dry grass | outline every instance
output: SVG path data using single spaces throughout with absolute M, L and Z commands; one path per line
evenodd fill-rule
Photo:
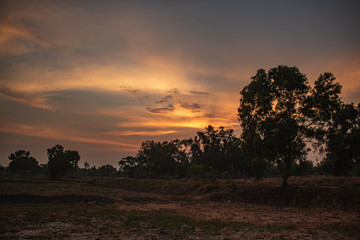
M 278 204 L 258 204 L 236 200 L 235 196 L 242 190 L 250 190 L 248 198 L 255 194 L 263 195 L 266 189 L 279 189 L 278 179 L 265 179 L 259 182 L 253 179 L 239 180 L 219 180 L 215 182 L 197 182 L 189 179 L 177 180 L 163 180 L 104 178 L 100 179 L 83 179 L 60 181 L 55 182 L 42 179 L 0 179 L 0 239 L 7 239 L 198 239 L 340 239 L 360 239 L 360 215 L 357 209 L 342 210 L 338 208 L 329 209 L 317 205 L 310 208 L 282 206 Z M 309 187 L 310 191 L 329 186 L 337 194 L 342 194 L 341 189 L 358 189 L 359 178 L 308 177 L 310 178 L 291 178 L 289 182 L 294 185 Z M 221 199 L 221 197 L 232 196 L 235 200 Z

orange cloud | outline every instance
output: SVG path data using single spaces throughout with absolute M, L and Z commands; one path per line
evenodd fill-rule
M 46 103 L 46 101 L 45 96 L 41 96 L 41 94 L 39 93 L 34 93 L 14 90 L 4 85 L 0 85 L 0 94 L 1 94 L 13 100 L 14 101 L 22 103 L 26 105 L 38 108 L 50 110 L 55 110 L 50 106 Z
M 177 132 L 173 130 L 162 131 L 164 130 L 148 131 L 136 131 L 126 130 L 124 131 L 115 131 L 107 132 L 106 134 L 110 135 L 119 136 L 154 136 L 165 135 L 175 133 Z
M 0 127 L 0 132 L 10 133 L 13 134 L 26 136 L 46 138 L 49 139 L 53 139 L 61 141 L 68 141 L 84 143 L 89 143 L 107 145 L 112 145 L 116 146 L 121 147 L 123 151 L 136 151 L 138 148 L 138 144 L 134 144 L 121 142 L 110 140 L 98 138 L 85 137 L 77 136 L 74 133 L 70 135 L 65 133 L 61 131 L 56 130 L 47 126 L 37 126 L 21 124 L 13 124 L 9 125 Z

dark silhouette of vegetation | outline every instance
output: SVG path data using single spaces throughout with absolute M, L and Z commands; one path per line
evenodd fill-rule
M 243 130 L 242 136 L 245 141 L 251 141 L 244 146 L 252 145 L 251 148 L 257 149 L 252 154 L 254 155 L 252 161 L 259 161 L 264 160 L 279 165 L 283 165 L 283 187 L 287 187 L 287 180 L 290 175 L 290 171 L 291 165 L 295 162 L 303 159 L 306 155 L 304 136 L 305 131 L 309 121 L 304 114 L 305 102 L 307 96 L 310 88 L 307 83 L 306 77 L 295 67 L 281 66 L 271 69 L 267 72 L 263 69 L 258 70 L 257 74 L 253 77 L 249 85 L 245 86 L 241 93 L 240 106 L 238 110 L 241 123 Z
M 257 74 L 252 79 L 249 85 L 245 86 L 241 93 L 240 106 L 238 110 L 239 119 L 243 130 L 242 137 L 244 141 L 244 150 L 252 162 L 266 161 L 277 165 L 282 170 L 283 182 L 283 187 L 287 187 L 287 180 L 291 173 L 291 168 L 294 163 L 304 164 L 307 153 L 306 142 L 316 140 L 318 145 L 326 142 L 327 160 L 330 160 L 334 153 L 342 155 L 344 152 L 339 151 L 331 147 L 331 141 L 335 139 L 332 128 L 338 128 L 335 120 L 337 115 L 341 113 L 341 108 L 342 104 L 339 95 L 342 87 L 337 83 L 333 83 L 335 79 L 331 73 L 326 73 L 320 76 L 313 89 L 309 85 L 305 76 L 295 67 L 279 66 L 271 69 L 267 72 L 263 69 L 258 70 Z M 351 140 L 351 144 L 360 145 Z M 335 146 L 345 149 L 336 143 Z M 356 138 L 352 134 L 351 139 Z M 353 122 L 350 126 L 354 127 Z
M 334 175 L 350 175 L 354 169 L 359 169 L 360 161 L 360 103 L 357 107 L 352 104 L 343 104 L 334 114 L 331 122 L 325 135 L 326 142 L 326 146 L 324 150 L 326 154 L 323 164 L 327 171 Z
M 339 96 L 341 92 L 341 85 L 335 82 L 335 78 L 330 72 L 320 75 L 313 88 L 308 83 L 306 76 L 295 67 L 280 66 L 268 70 L 260 69 L 250 82 L 241 92 L 240 106 L 237 113 L 243 130 L 240 139 L 233 135 L 233 130 L 221 127 L 217 130 L 210 126 L 206 127 L 204 132 L 198 132 L 195 137 L 187 140 L 177 140 L 163 143 L 151 141 L 143 142 L 137 156 L 123 158 L 119 163 L 121 173 L 126 176 L 135 177 L 190 176 L 197 179 L 202 178 L 233 177 L 253 177 L 260 178 L 266 175 L 280 173 L 283 178 L 282 188 L 287 187 L 287 178 L 293 174 L 298 175 L 307 175 L 320 173 L 325 174 L 345 175 L 353 173 L 355 168 L 359 169 L 359 126 L 360 120 L 359 107 L 352 104 L 344 104 Z M 311 142 L 315 148 L 326 154 L 320 165 L 316 166 L 306 158 L 310 149 L 306 146 Z M 275 171 L 274 166 L 280 169 Z
M 9 154 L 9 159 L 11 162 L 9 163 L 8 170 L 11 171 L 18 173 L 25 173 L 27 172 L 33 174 L 40 170 L 38 169 L 40 168 L 37 161 L 34 157 L 30 156 L 30 151 L 20 150 L 19 150 L 14 153 Z
M 250 164 L 243 158 L 241 148 L 241 140 L 232 134 L 234 130 L 221 127 L 217 130 L 210 125 L 202 132 L 200 130 L 194 138 L 161 142 L 150 141 L 150 140 L 143 142 L 140 149 L 135 157 L 128 156 L 119 161 L 120 170 L 124 176 L 135 177 L 162 177 L 166 176 L 185 177 L 192 177 L 197 179 L 238 176 L 247 176 L 251 175 Z
M 77 168 L 80 156 L 77 151 L 66 150 L 60 145 L 47 149 L 48 164 L 39 166 L 35 158 L 31 157 L 29 152 L 20 150 L 9 156 L 11 161 L 8 168 L 3 173 L 10 171 L 18 173 L 27 172 L 42 172 L 46 169 L 49 177 L 55 180 L 68 174 L 80 176 L 111 177 L 119 176 L 130 177 L 165 178 L 175 177 L 179 178 L 188 177 L 195 179 L 207 179 L 249 177 L 261 178 L 265 176 L 282 176 L 283 180 L 282 185 L 284 189 L 287 185 L 287 179 L 292 175 L 301 176 L 315 174 L 348 175 L 360 175 L 360 105 L 346 104 L 340 99 L 341 85 L 335 81 L 335 77 L 330 73 L 321 74 L 312 87 L 308 84 L 306 76 L 295 67 L 279 66 L 266 71 L 262 68 L 251 78 L 251 82 L 242 89 L 238 114 L 242 129 L 241 137 L 236 137 L 233 130 L 222 127 L 216 129 L 210 125 L 206 127 L 204 131 L 198 131 L 193 138 L 160 142 L 149 140 L 142 143 L 136 156 L 128 156 L 119 160 L 119 170 L 110 165 L 96 166 L 91 167 L 86 161 L 83 168 Z M 310 144 L 324 155 L 323 160 L 315 166 L 313 162 L 306 159 Z
M 181 177 L 185 176 L 185 171 L 187 170 L 189 163 L 189 159 L 187 153 L 187 149 L 188 141 L 184 140 L 185 141 L 175 140 L 171 141 L 157 142 L 149 140 L 142 143 L 141 147 L 136 157 L 127 157 L 122 159 L 119 163 L 120 168 L 123 173 L 131 177 L 136 176 L 150 177 L 151 176 L 155 177 L 166 176 L 177 176 Z
M 60 145 L 55 145 L 54 147 L 47 149 L 48 160 L 49 160 L 47 165 L 48 169 L 48 174 L 51 179 L 57 179 L 64 176 L 70 172 L 72 170 L 74 170 L 78 168 L 78 161 L 80 160 L 80 156 L 78 152 L 76 151 L 68 150 L 64 150 L 64 147 Z

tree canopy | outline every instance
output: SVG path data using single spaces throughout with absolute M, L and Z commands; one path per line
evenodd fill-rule
M 251 82 L 240 91 L 241 97 L 238 112 L 239 119 L 243 130 L 242 137 L 245 143 L 245 152 L 250 152 L 252 159 L 262 159 L 266 161 L 275 163 L 283 169 L 283 187 L 287 187 L 287 179 L 290 174 L 290 168 L 294 162 L 300 162 L 305 160 L 307 153 L 306 140 L 315 140 L 319 143 L 326 142 L 328 151 L 335 151 L 329 145 L 334 137 L 333 130 L 336 124 L 335 117 L 343 111 L 341 109 L 342 103 L 339 95 L 341 91 L 341 87 L 339 83 L 335 83 L 335 77 L 330 73 L 321 74 L 312 89 L 308 83 L 306 76 L 296 67 L 280 66 L 271 69 L 267 72 L 263 69 L 258 70 L 256 75 L 251 78 Z M 328 158 L 333 154 L 328 153 Z
M 76 151 L 68 150 L 64 150 L 64 147 L 60 145 L 55 145 L 54 147 L 47 149 L 48 161 L 48 171 L 49 177 L 53 179 L 57 179 L 63 176 L 68 173 L 70 169 L 76 169 L 78 166 L 78 161 L 80 160 L 80 156 L 78 152 Z
M 57 179 L 71 173 L 76 173 L 83 176 L 116 176 L 139 177 L 191 177 L 198 179 L 224 177 L 254 177 L 258 179 L 267 174 L 281 174 L 283 179 L 283 188 L 287 186 L 288 177 L 292 174 L 298 175 L 311 174 L 316 170 L 320 173 L 339 175 L 360 174 L 360 105 L 344 103 L 340 96 L 342 87 L 331 73 L 321 74 L 312 88 L 304 74 L 300 72 L 298 68 L 280 65 L 267 71 L 263 69 L 259 69 L 248 85 L 244 87 L 240 93 L 240 105 L 238 109 L 238 118 L 240 122 L 242 132 L 240 137 L 235 136 L 233 130 L 221 126 L 217 129 L 210 125 L 206 127 L 204 131 L 198 131 L 193 138 L 180 140 L 178 139 L 160 142 L 152 140 L 143 141 L 136 155 L 123 158 L 119 161 L 119 171 L 111 165 L 105 165 L 98 168 L 92 167 L 85 161 L 84 169 L 77 169 L 80 158 L 78 151 L 66 150 L 60 145 L 47 149 L 48 163 L 42 169 L 46 168 L 50 178 Z M 40 168 L 35 158 L 31 157 L 29 151 L 19 150 L 9 156 L 10 163 L 8 169 L 14 172 L 34 171 Z M 307 154 L 310 149 L 310 144 L 321 153 L 324 157 L 319 165 L 315 167 L 312 161 L 307 160 Z
M 36 172 L 39 168 L 38 162 L 37 161 L 34 157 L 30 156 L 30 151 L 20 150 L 19 150 L 14 153 L 9 154 L 9 159 L 10 161 L 8 169 L 15 172 L 22 173 L 28 171 L 32 173 Z

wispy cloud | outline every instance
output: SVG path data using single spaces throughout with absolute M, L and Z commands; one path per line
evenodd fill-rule
M 54 110 L 54 108 L 47 104 L 47 103 L 46 99 L 47 95 L 43 95 L 38 93 L 34 93 L 22 91 L 18 91 L 10 88 L 4 85 L 0 85 L 0 94 L 4 95 L 4 96 L 8 97 L 14 101 L 22 103 L 26 105 L 38 108 L 46 109 L 50 110 Z
M 333 72 L 343 86 L 343 97 L 358 103 L 360 86 L 359 61 L 360 23 L 359 4 L 352 1 L 332 1 L 325 5 L 314 1 L 283 2 L 279 4 L 263 1 L 261 5 L 246 1 L 235 1 L 225 4 L 220 1 L 180 1 L 176 3 L 166 1 L 156 4 L 146 1 L 111 1 L 104 4 L 99 1 L 44 1 L 2 0 L 0 10 L 0 113 L 1 131 L 9 133 L 16 140 L 8 142 L 21 142 L 21 135 L 64 141 L 72 141 L 82 148 L 88 143 L 92 146 L 99 145 L 98 149 L 122 149 L 113 154 L 117 160 L 120 151 L 135 149 L 147 138 L 162 139 L 177 137 L 189 137 L 209 124 L 234 128 L 240 128 L 236 115 L 239 102 L 239 92 L 249 81 L 259 68 L 270 68 L 280 64 L 296 66 L 313 81 L 324 71 Z
M 138 131 L 127 130 L 123 131 L 115 131 L 107 132 L 106 134 L 110 135 L 121 136 L 155 136 L 171 134 L 176 133 L 176 131 L 174 130 L 164 130 L 146 131 Z
M 199 91 L 190 91 L 190 94 L 198 95 L 209 96 L 210 94 L 211 93 Z
M 201 105 L 197 103 L 183 103 L 182 102 L 181 107 L 192 111 L 193 112 L 199 112 L 201 109 Z
M 175 110 L 175 108 L 173 104 L 170 104 L 164 107 L 160 107 L 156 108 L 152 107 L 146 107 L 146 110 L 151 113 L 156 114 L 163 114 L 171 112 Z
M 138 148 L 138 144 L 131 144 L 118 141 L 109 140 L 105 139 L 100 139 L 83 136 L 70 135 L 57 130 L 48 126 L 19 125 L 17 124 L 15 125 L 11 124 L 9 125 L 0 127 L 0 132 L 10 133 L 20 135 L 44 138 L 49 139 L 54 139 L 60 141 L 68 141 L 84 143 L 89 143 L 107 145 L 112 145 L 120 147 L 124 147 L 127 150 L 132 149 L 130 150 L 134 151 Z

